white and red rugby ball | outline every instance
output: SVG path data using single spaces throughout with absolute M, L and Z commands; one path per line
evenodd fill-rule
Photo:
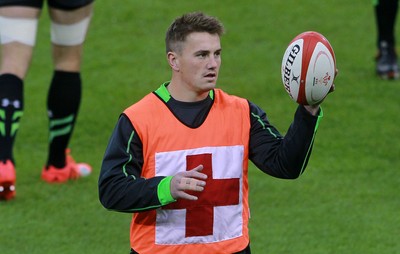
M 304 105 L 312 105 L 316 104 L 325 98 L 333 84 L 336 68 L 336 63 L 334 51 L 329 42 L 322 34 L 312 31 L 307 31 L 298 35 L 291 41 L 284 54 L 281 69 L 281 74 L 284 87 L 292 99 L 298 103 Z

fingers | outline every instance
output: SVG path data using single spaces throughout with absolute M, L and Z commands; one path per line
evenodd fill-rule
M 335 92 L 335 84 L 332 84 L 331 89 L 330 87 L 329 93 L 333 92 L 334 90 Z
M 181 198 L 191 200 L 197 200 L 197 197 L 186 192 L 191 191 L 199 192 L 203 191 L 206 184 L 205 180 L 207 177 L 207 175 L 200 172 L 204 166 L 200 165 L 195 168 L 189 171 L 181 172 L 174 176 L 171 181 L 171 194 L 174 199 Z
M 193 195 L 191 195 L 185 192 L 181 191 L 179 194 L 179 197 L 175 199 L 184 199 L 194 201 L 198 200 L 198 197 Z
M 200 172 L 204 168 L 203 165 L 200 165 L 189 171 L 183 172 L 184 177 L 192 178 L 196 178 L 204 180 L 207 179 L 207 175 Z
M 203 181 L 192 178 L 182 177 L 184 178 L 181 178 L 179 183 L 178 184 L 178 189 L 180 190 L 187 191 L 185 190 L 196 191 L 203 191 L 204 189 L 205 183 L 206 185 L 205 181 Z
M 333 83 L 329 91 L 329 93 L 336 91 L 335 90 L 335 84 Z M 339 71 L 336 67 L 334 79 L 336 79 L 337 76 L 339 72 Z

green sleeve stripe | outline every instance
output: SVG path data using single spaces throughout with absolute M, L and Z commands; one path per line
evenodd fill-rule
M 124 164 L 122 168 L 123 170 L 124 175 L 127 177 L 128 177 L 128 174 L 126 170 L 126 165 L 132 161 L 132 154 L 130 152 L 130 145 L 134 136 L 135 132 L 133 130 L 132 132 L 129 139 L 126 149 L 126 151 L 129 155 L 129 160 Z M 135 179 L 137 178 L 133 175 L 129 175 L 134 179 Z
M 314 133 L 316 133 L 319 126 L 319 124 L 323 116 L 323 111 L 321 106 L 320 108 L 320 113 L 319 113 L 316 125 L 314 129 Z
M 161 204 L 161 205 L 165 205 L 175 201 L 177 201 L 172 197 L 171 193 L 170 188 L 172 177 L 173 176 L 168 176 L 167 178 L 166 176 L 163 180 L 162 179 L 158 185 L 158 187 L 157 191 L 159 200 Z
M 155 205 L 147 207 L 131 209 L 124 210 L 123 212 L 138 212 L 147 210 L 152 209 L 159 208 L 159 207 L 170 203 L 176 201 L 171 195 L 170 190 L 170 185 L 172 178 L 172 176 L 168 176 L 161 180 L 157 187 L 157 194 L 159 199 L 160 205 Z M 129 155 L 129 159 L 123 166 L 123 172 L 126 177 L 130 176 L 134 179 L 136 179 L 137 178 L 133 175 L 129 175 L 126 170 L 126 166 L 132 159 L 132 155 L 130 152 L 130 145 L 135 134 L 134 130 L 133 132 L 132 130 L 126 149 L 126 151 Z M 117 211 L 121 212 L 121 210 L 120 210 L 108 209 L 112 211 Z
M 314 129 L 314 133 L 311 141 L 304 161 L 299 175 L 302 175 L 305 169 L 307 158 L 309 158 L 310 153 L 313 145 L 317 130 L 319 126 L 319 124 L 323 116 L 323 111 L 321 106 L 320 110 L 316 124 Z
M 251 115 L 256 118 L 258 122 L 259 122 L 263 129 L 267 129 L 268 132 L 275 138 L 280 138 L 278 134 L 274 133 L 272 129 L 270 127 L 266 127 L 265 123 L 262 121 L 261 117 L 257 115 L 252 112 Z
M 257 115 L 252 112 L 251 111 L 251 115 L 256 118 L 257 118 L 257 120 L 261 125 L 263 128 L 264 129 L 265 129 L 265 125 L 263 121 L 261 120 L 260 116 Z

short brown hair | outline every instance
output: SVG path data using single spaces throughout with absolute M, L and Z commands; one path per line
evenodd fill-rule
M 166 33 L 165 44 L 166 42 L 166 52 L 175 51 L 181 51 L 181 43 L 185 41 L 188 35 L 194 32 L 206 32 L 212 34 L 218 34 L 220 37 L 224 32 L 224 28 L 222 23 L 216 18 L 205 14 L 201 12 L 191 12 L 183 15 L 175 19 L 168 29 Z

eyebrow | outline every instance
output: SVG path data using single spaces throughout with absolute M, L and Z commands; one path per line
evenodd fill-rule
M 211 52 L 210 50 L 199 50 L 194 52 L 196 54 L 212 53 Z M 219 49 L 214 51 L 217 52 L 221 52 L 222 50 L 222 48 Z

